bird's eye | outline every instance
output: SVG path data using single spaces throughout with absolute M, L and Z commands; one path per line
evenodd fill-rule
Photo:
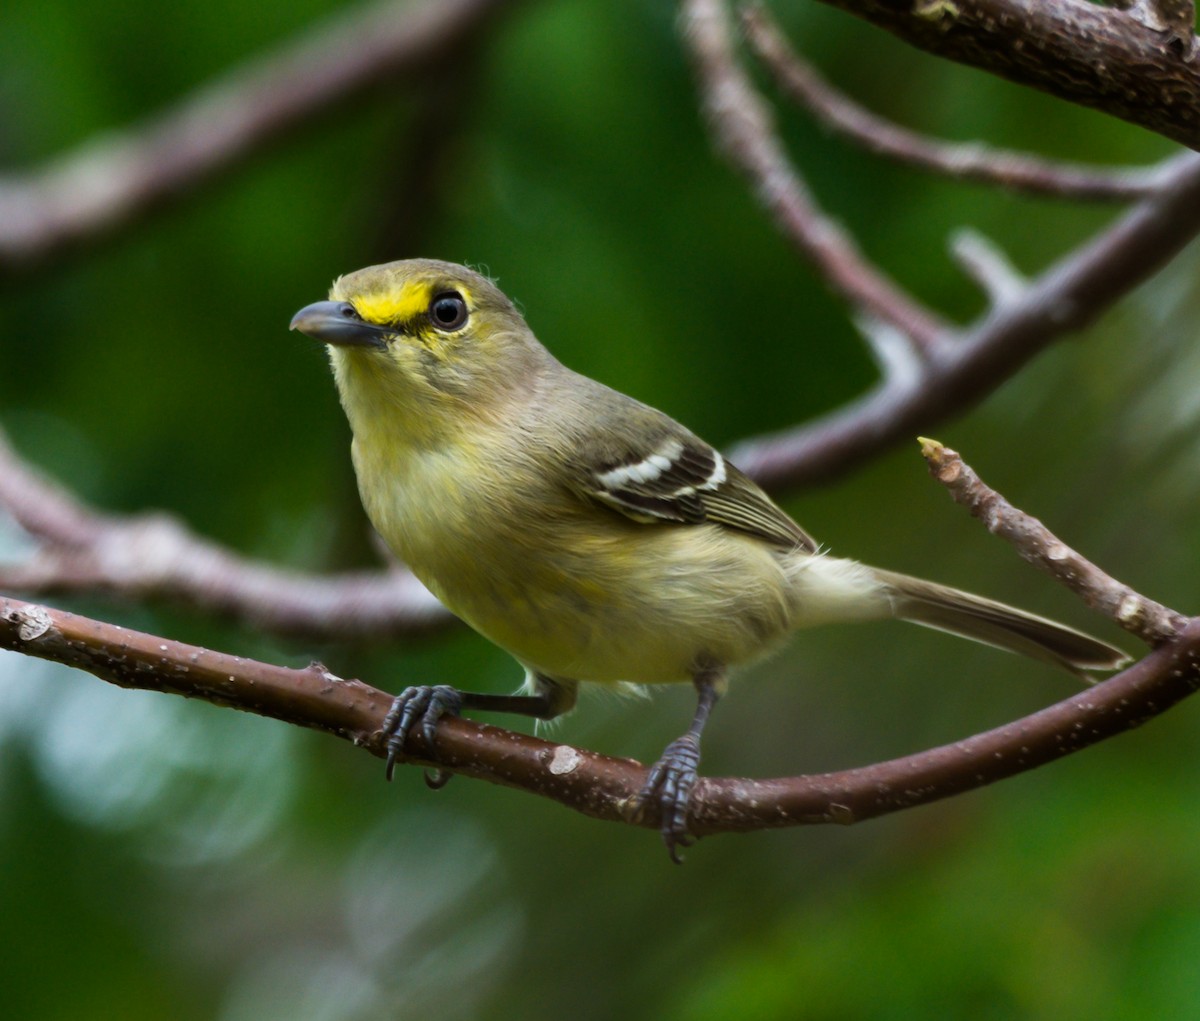
M 468 314 L 466 303 L 461 294 L 455 291 L 449 291 L 438 294 L 431 303 L 429 309 L 430 320 L 437 329 L 448 331 L 457 330 L 465 324 Z
M 354 321 L 362 321 L 361 317 L 353 305 L 348 302 L 343 302 L 338 306 L 337 313 L 343 318 Z

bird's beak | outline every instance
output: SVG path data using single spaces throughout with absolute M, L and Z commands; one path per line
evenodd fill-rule
M 365 322 L 360 318 L 352 305 L 347 302 L 321 301 L 306 306 L 296 313 L 290 322 L 290 329 L 299 331 L 322 343 L 340 346 L 386 348 L 385 330 L 377 325 Z

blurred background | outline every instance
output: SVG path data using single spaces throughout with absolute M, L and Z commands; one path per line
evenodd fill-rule
M 119 690 L 67 669 L 0 653 L 0 987 L 10 1018 L 345 1019 L 440 1018 L 1137 1019 L 1194 1016 L 1200 997 L 1200 789 L 1195 752 L 1200 706 L 1186 703 L 1145 728 L 999 786 L 860 826 L 714 837 L 672 867 L 655 833 L 596 822 L 529 796 L 461 779 L 435 794 L 408 768 L 387 786 L 380 762 L 328 737 L 177 697 Z M 342 271 L 419 254 L 484 266 L 521 305 L 537 334 L 568 364 L 668 411 L 720 446 L 834 409 L 872 384 L 876 370 L 846 315 L 712 151 L 669 4 L 548 0 L 513 5 L 422 79 L 391 81 L 291 131 L 244 163 L 111 239 L 0 273 L 0 422 L 22 454 L 93 503 L 116 513 L 159 508 L 241 553 L 316 572 L 376 562 L 348 463 L 348 434 L 322 351 L 286 325 Z M 1055 346 L 968 416 L 932 429 L 1002 491 L 1116 576 L 1184 612 L 1195 609 L 1200 358 L 1196 250 L 1190 249 L 1085 334 Z M 843 768 L 918 750 L 1000 724 L 1072 693 L 1071 680 L 1038 665 L 901 624 L 813 631 L 737 681 L 706 734 L 705 771 L 759 777 Z M 322 0 L 267 6 L 217 0 L 172 11 L 144 0 L 105 5 L 8 0 L 0 9 L 0 161 L 29 170 L 104 133 L 141 123 L 228 69 L 356 9 Z M 948 235 L 967 225 L 998 241 L 1021 269 L 1034 273 L 1117 215 L 1114 208 L 1028 198 L 925 176 L 866 156 L 780 103 L 780 131 L 820 200 L 888 272 L 954 319 L 975 316 L 984 301 L 945 253 Z M 1172 151 L 1160 137 L 922 54 L 830 8 L 780 1 L 773 6 L 795 44 L 846 90 L 883 114 L 920 130 L 1099 163 L 1151 163 Z M 822 488 L 780 495 L 805 527 L 837 552 L 988 593 L 1136 647 L 990 537 L 928 478 L 914 441 Z M 269 661 L 301 666 L 314 658 L 387 689 L 429 681 L 504 692 L 520 681 L 515 663 L 466 630 L 377 645 L 286 642 L 176 607 L 95 599 L 51 602 L 130 626 Z M 573 743 L 650 762 L 690 718 L 692 693 L 680 689 L 638 703 L 593 696 L 553 732 Z M 0 555 L 18 558 L 29 541 L 0 517 Z

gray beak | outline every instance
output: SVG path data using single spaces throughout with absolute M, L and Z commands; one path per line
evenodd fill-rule
M 299 331 L 322 343 L 339 346 L 386 348 L 387 344 L 385 337 L 389 331 L 379 326 L 364 322 L 349 302 L 321 301 L 306 306 L 296 313 L 290 323 L 290 329 Z

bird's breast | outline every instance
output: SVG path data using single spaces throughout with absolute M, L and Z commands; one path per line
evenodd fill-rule
M 457 451 L 392 451 L 355 441 L 354 459 L 364 506 L 375 528 L 388 545 L 450 610 L 527 666 L 553 676 L 589 681 L 655 683 L 687 681 L 698 661 L 743 662 L 764 653 L 789 631 L 791 610 L 781 567 L 762 543 L 719 527 L 639 523 L 565 491 L 557 492 L 505 463 L 500 455 Z

